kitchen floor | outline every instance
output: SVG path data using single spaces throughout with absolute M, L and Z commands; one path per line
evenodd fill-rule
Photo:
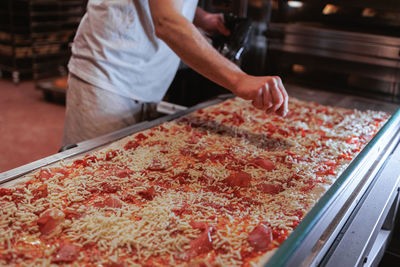
M 34 82 L 30 81 L 22 82 L 17 85 L 8 80 L 4 80 L 0 79 L 0 173 L 45 157 L 57 153 L 61 145 L 61 141 L 64 121 L 65 107 L 61 102 L 59 104 L 45 101 L 43 95 L 42 91 L 35 89 Z

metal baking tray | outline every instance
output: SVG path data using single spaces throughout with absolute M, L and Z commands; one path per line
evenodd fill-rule
M 283 244 L 279 248 L 265 265 L 266 267 L 287 266 L 315 266 L 322 262 L 335 239 L 356 207 L 375 180 L 378 173 L 392 155 L 400 139 L 400 111 L 397 105 L 381 101 L 343 94 L 304 88 L 293 85 L 286 85 L 289 95 L 305 101 L 313 101 L 321 104 L 363 110 L 369 109 L 388 112 L 392 114 L 391 118 L 354 160 L 337 180 L 315 205 Z M 57 162 L 61 160 L 77 156 L 97 149 L 131 134 L 156 126 L 164 122 L 174 120 L 198 109 L 219 103 L 233 96 L 231 95 L 224 95 L 209 101 L 204 102 L 186 110 L 151 121 L 147 121 L 97 138 L 79 143 L 74 147 L 70 149 L 0 174 L 0 186 L 19 181 L 21 177 L 37 169 Z M 398 179 L 394 179 L 390 186 L 394 187 L 398 186 Z

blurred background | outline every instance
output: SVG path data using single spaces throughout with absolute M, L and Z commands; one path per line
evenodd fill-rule
M 77 28 L 86 8 L 86 0 L 1 0 L 0 5 L 0 134 L 1 138 L 0 153 L 0 172 L 34 161 L 57 152 L 61 144 L 61 138 L 63 127 L 65 108 L 64 103 L 66 88 L 67 65 L 70 55 L 70 46 Z

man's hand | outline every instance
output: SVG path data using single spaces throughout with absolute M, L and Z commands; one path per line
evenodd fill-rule
M 226 36 L 230 35 L 230 31 L 225 27 L 224 22 L 223 15 L 221 14 L 216 14 L 207 12 L 200 8 L 197 8 L 196 11 L 195 17 L 193 22 L 196 26 L 201 28 L 205 33 L 210 34 L 220 33 Z
M 268 113 L 275 113 L 282 116 L 285 116 L 288 110 L 288 95 L 285 89 L 281 80 L 278 76 L 263 76 L 259 77 L 247 75 L 244 75 L 244 77 L 238 80 L 236 88 L 232 90 L 234 94 L 238 96 L 247 100 L 252 100 L 252 104 L 257 108 L 265 111 Z

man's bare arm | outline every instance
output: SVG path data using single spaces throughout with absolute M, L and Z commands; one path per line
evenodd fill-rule
M 157 37 L 163 40 L 186 64 L 199 73 L 211 80 L 233 92 L 236 95 L 245 99 L 252 100 L 255 106 L 268 112 L 276 112 L 281 115 L 285 114 L 287 110 L 287 94 L 279 77 L 264 76 L 260 77 L 250 76 L 243 72 L 240 68 L 224 57 L 210 45 L 194 25 L 181 14 L 182 0 L 149 0 L 150 9 L 154 24 Z

